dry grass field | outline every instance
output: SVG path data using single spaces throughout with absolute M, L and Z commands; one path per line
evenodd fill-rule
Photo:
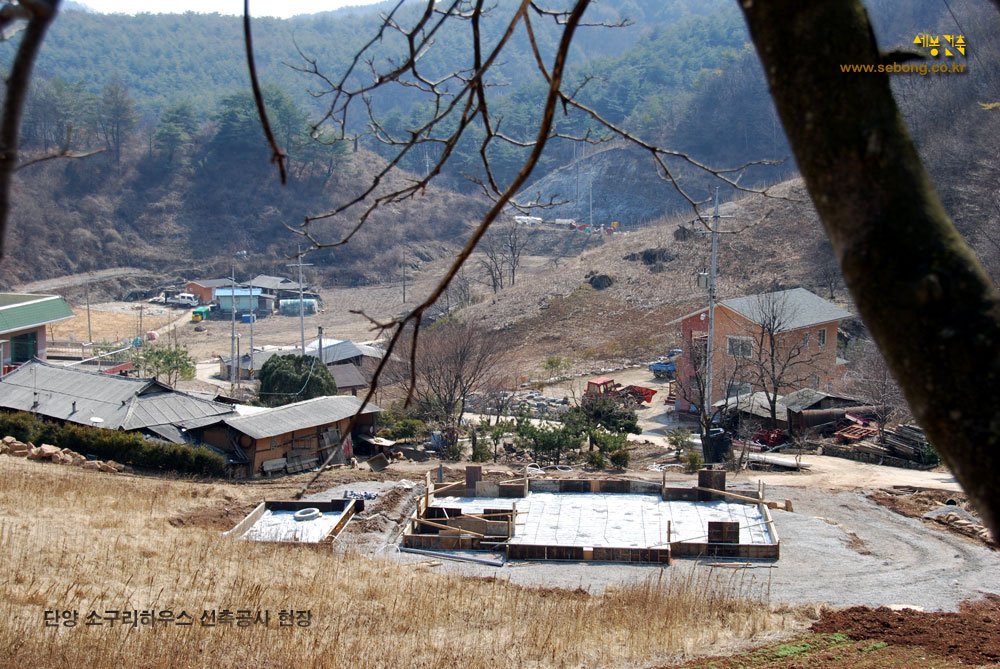
M 642 585 L 608 589 L 602 593 L 521 587 L 502 581 L 433 573 L 428 566 L 401 564 L 336 553 L 329 547 L 297 547 L 233 541 L 208 528 L 170 523 L 171 518 L 212 506 L 222 508 L 272 494 L 266 487 L 104 474 L 1 456 L 0 537 L 4 559 L 0 572 L 0 652 L 7 666 L 176 667 L 221 665 L 375 667 L 647 666 L 693 653 L 718 652 L 771 636 L 798 617 L 777 615 L 766 602 L 767 592 L 745 590 L 731 572 L 699 577 L 683 566 L 666 569 Z M 84 625 L 90 611 L 104 619 L 109 611 L 155 611 L 188 612 L 194 624 Z M 270 624 L 201 626 L 204 610 L 270 612 Z M 46 610 L 77 611 L 77 626 L 46 626 Z M 280 626 L 281 610 L 311 611 L 310 626 Z

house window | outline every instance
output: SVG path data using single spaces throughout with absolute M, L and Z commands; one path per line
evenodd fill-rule
M 748 383 L 741 383 L 733 386 L 729 391 L 726 398 L 733 398 L 742 395 L 749 395 L 752 391 L 752 386 Z
M 820 329 L 818 332 L 818 345 L 821 347 L 825 347 L 827 340 L 827 333 L 826 329 Z
M 32 331 L 27 333 L 16 335 L 10 338 L 10 359 L 13 364 L 21 363 L 29 361 L 36 356 L 38 351 L 37 340 L 37 332 Z
M 810 332 L 805 332 L 803 335 L 802 343 L 803 347 L 807 347 L 809 343 L 810 336 Z
M 753 353 L 753 341 L 751 337 L 737 336 L 727 336 L 727 353 L 730 357 L 747 358 L 751 358 Z

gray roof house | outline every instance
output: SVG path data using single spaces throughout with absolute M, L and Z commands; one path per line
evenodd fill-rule
M 56 365 L 36 360 L 23 365 L 0 380 L 0 409 L 23 411 L 51 419 L 111 429 L 150 432 L 164 439 L 163 430 L 152 429 L 158 426 L 174 425 L 193 419 L 234 414 L 232 406 L 188 395 L 152 379 L 138 379 Z M 188 440 L 171 431 L 172 441 L 181 443 Z

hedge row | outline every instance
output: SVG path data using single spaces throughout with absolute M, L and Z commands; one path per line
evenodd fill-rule
M 63 448 L 68 448 L 81 454 L 143 468 L 210 476 L 225 476 L 225 461 L 220 455 L 206 448 L 148 440 L 140 434 L 107 429 L 100 429 L 69 423 L 61 424 L 44 420 L 25 412 L 0 413 L 0 436 L 9 435 L 23 442 L 31 442 L 35 444 L 48 443 Z

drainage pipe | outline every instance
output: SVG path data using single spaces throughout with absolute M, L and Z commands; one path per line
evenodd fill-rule
M 501 562 L 479 558 L 455 555 L 434 551 L 404 547 L 401 546 L 397 548 L 401 552 L 411 553 L 423 555 L 431 557 L 471 562 L 488 566 L 499 567 L 504 566 L 504 562 Z

